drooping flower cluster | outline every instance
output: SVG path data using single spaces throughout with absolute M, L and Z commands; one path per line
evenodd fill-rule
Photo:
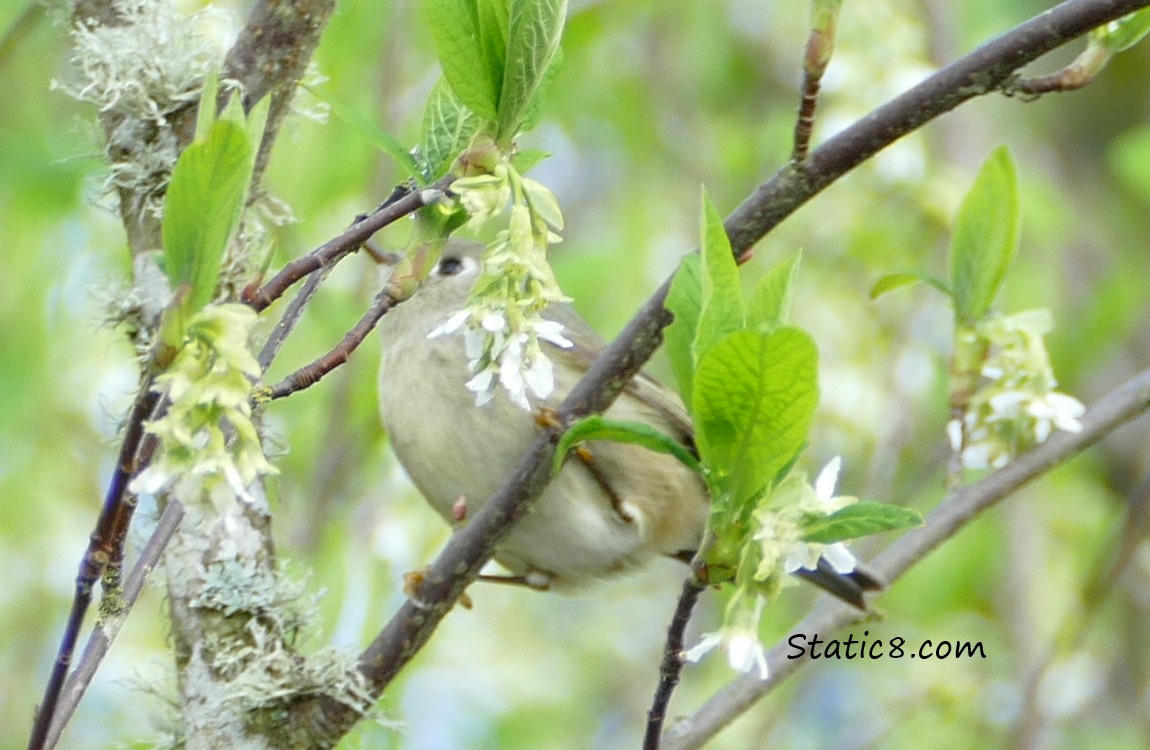
M 540 399 L 548 397 L 554 388 L 553 365 L 540 344 L 546 342 L 565 348 L 572 345 L 562 334 L 563 325 L 543 318 L 540 312 L 550 303 L 566 300 L 544 255 L 549 244 L 561 240 L 552 230 L 562 229 L 563 219 L 554 195 L 542 184 L 522 176 L 506 161 L 494 166 L 490 174 L 458 179 L 451 187 L 470 214 L 469 225 L 474 230 L 503 212 L 510 202 L 508 229 L 499 231 L 483 255 L 483 268 L 465 310 L 455 312 L 429 335 L 433 337 L 463 330 L 472 376 L 466 387 L 476 393 L 476 405 L 483 405 L 493 397 L 496 386 L 502 386 L 515 404 L 528 411 L 531 407 L 527 391 Z
M 717 648 L 725 652 L 731 668 L 744 672 L 757 671 L 760 679 L 767 679 L 768 667 L 763 647 L 758 636 L 761 615 L 767 601 L 793 580 L 787 575 L 802 569 L 815 570 L 820 558 L 825 558 L 837 572 L 845 574 L 855 570 L 856 560 L 843 541 L 826 544 L 806 541 L 804 537 L 808 526 L 857 501 L 855 497 L 834 495 L 841 462 L 837 456 L 825 466 L 812 487 L 802 472 L 790 474 L 769 493 L 752 516 L 755 522 L 754 543 L 744 545 L 740 569 L 751 566 L 751 575 L 736 575 L 736 590 L 726 608 L 722 627 L 717 631 L 704 634 L 699 643 L 683 652 L 683 658 L 693 662 Z
M 1046 440 L 1055 428 L 1075 433 L 1083 429 L 1079 418 L 1086 412 L 1083 404 L 1071 396 L 1055 390 L 1057 385 L 1043 338 L 1054 327 L 1048 309 L 1021 312 L 1013 315 L 992 315 L 985 318 L 972 329 L 962 330 L 959 335 L 971 339 L 963 343 L 985 347 L 986 355 L 980 371 L 981 381 L 970 399 L 961 421 L 954 419 L 947 426 L 948 434 L 953 450 L 962 452 L 962 466 L 974 469 L 1002 467 L 1019 453 Z
M 256 427 L 251 421 L 250 378 L 260 375 L 259 365 L 247 348 L 249 335 L 258 318 L 251 308 L 238 304 L 222 304 L 205 306 L 188 322 L 183 346 L 168 369 L 156 379 L 155 389 L 165 393 L 171 402 L 164 416 L 147 424 L 147 430 L 162 439 L 163 454 L 133 480 L 131 491 L 138 493 L 153 493 L 172 487 L 184 498 L 201 491 L 216 503 L 236 498 L 251 500 L 245 488 L 262 475 L 276 473 L 276 469 L 266 460 Z

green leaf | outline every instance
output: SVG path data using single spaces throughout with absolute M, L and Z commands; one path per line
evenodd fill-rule
M 683 256 L 671 285 L 665 304 L 666 309 L 674 315 L 674 321 L 664 329 L 665 349 L 678 384 L 686 408 L 691 411 L 695 365 L 694 346 L 702 303 L 702 259 L 696 252 Z
M 673 456 L 689 468 L 698 473 L 702 474 L 702 468 L 698 461 L 687 448 L 670 436 L 648 424 L 640 422 L 607 419 L 601 415 L 592 415 L 576 421 L 563 435 L 557 446 L 552 465 L 552 476 L 557 475 L 560 470 L 569 451 L 579 443 L 594 440 L 603 440 L 640 445 L 653 451 Z
M 886 275 L 880 278 L 873 286 L 870 292 L 870 298 L 874 300 L 892 290 L 916 283 L 925 283 L 936 288 L 948 296 L 952 296 L 949 288 L 944 280 L 929 274 L 917 272 L 900 272 Z
M 252 170 L 253 148 L 244 126 L 229 119 L 222 119 L 212 125 L 206 138 L 189 145 L 180 156 L 172 173 L 166 197 L 162 234 L 165 254 L 165 268 L 173 287 L 188 286 L 185 307 L 194 313 L 211 300 L 219 277 L 221 260 L 241 214 Z
M 914 527 L 922 525 L 923 520 L 920 514 L 913 510 L 884 503 L 861 501 L 844 507 L 829 516 L 812 518 L 804 527 L 803 540 L 807 542 L 827 544 L 888 531 Z
M 428 10 L 429 24 L 444 75 L 461 102 L 485 120 L 496 120 L 499 109 L 499 94 L 503 79 L 503 58 L 498 43 L 491 38 L 491 28 L 481 29 L 479 6 L 475 0 L 425 0 L 425 6 Z M 489 20 L 485 14 L 485 24 Z
M 995 150 L 986 160 L 959 210 L 950 250 L 950 274 L 957 321 L 970 323 L 982 318 L 990 309 L 1016 251 L 1019 233 L 1019 203 L 1016 171 L 1009 150 L 1004 146 Z
M 525 174 L 544 159 L 552 154 L 544 149 L 532 148 L 517 150 L 512 157 L 511 163 L 515 170 L 520 174 Z
M 1092 37 L 1096 39 L 1107 49 L 1115 53 L 1126 50 L 1141 41 L 1150 31 L 1150 9 L 1144 9 L 1130 14 L 1110 23 L 1099 27 L 1092 32 Z
M 526 132 L 534 128 L 542 117 L 544 100 L 553 80 L 561 66 L 564 58 L 563 47 L 557 47 L 555 53 L 540 82 L 524 114 L 519 129 L 520 133 Z
M 329 105 L 332 111 L 341 121 L 350 126 L 371 145 L 395 159 L 405 174 L 418 180 L 422 178 L 415 160 L 408 149 L 394 137 L 377 126 L 371 119 L 327 93 L 303 84 L 299 85 Z M 433 88 L 432 97 L 436 93 Z
M 272 100 L 271 96 L 266 96 L 251 108 L 244 121 L 245 129 L 252 151 L 252 167 L 253 171 L 258 151 L 262 143 Z
M 476 5 L 479 31 L 485 57 L 492 66 L 492 71 L 499 71 L 500 77 L 497 91 L 500 86 L 505 69 L 505 62 L 508 44 L 510 6 L 508 0 L 476 0 Z
M 421 146 L 421 154 L 426 166 L 426 178 L 430 183 L 445 175 L 456 159 L 465 149 L 478 129 L 480 122 L 478 117 L 459 100 L 445 78 L 440 78 L 430 92 L 423 116 Z
M 204 139 L 217 118 L 218 76 L 218 70 L 213 70 L 206 75 L 200 94 L 200 101 L 197 113 L 196 129 L 193 140 L 200 140 Z
M 724 336 L 744 327 L 744 311 L 741 286 L 738 271 L 726 232 L 719 215 L 704 191 L 702 200 L 701 241 L 703 259 L 702 270 L 702 304 L 694 347 L 694 353 L 696 365 L 711 347 Z
M 795 286 L 801 261 L 801 250 L 772 269 L 761 281 L 756 288 L 747 312 L 749 326 L 768 333 L 787 322 L 792 304 Z
M 767 487 L 805 444 L 818 398 L 816 345 L 806 333 L 796 328 L 782 327 L 769 334 L 753 331 L 739 331 L 726 336 L 701 357 L 694 378 L 694 411 L 697 445 L 704 464 L 735 503 L 741 504 L 753 499 Z
M 541 84 L 546 76 L 559 45 L 567 9 L 567 0 L 511 0 L 505 63 L 501 90 L 499 95 L 496 134 L 496 142 L 502 145 L 508 144 L 518 132 Z

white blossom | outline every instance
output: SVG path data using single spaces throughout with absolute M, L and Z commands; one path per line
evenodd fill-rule
M 766 680 L 769 674 L 764 650 L 758 636 L 758 627 L 765 601 L 762 596 L 754 596 L 754 604 L 750 607 L 744 602 L 748 595 L 739 592 L 728 607 L 724 624 L 719 631 L 704 634 L 699 643 L 682 653 L 682 658 L 691 662 L 698 662 L 703 656 L 717 648 L 726 653 L 729 665 L 737 671 L 748 673 L 757 670 L 759 679 Z

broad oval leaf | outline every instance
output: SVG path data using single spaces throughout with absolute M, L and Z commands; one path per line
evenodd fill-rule
M 479 117 L 466 106 L 455 94 L 446 79 L 441 77 L 431 91 L 423 115 L 421 145 L 421 156 L 426 166 L 426 178 L 428 182 L 433 182 L 446 174 L 456 159 L 468 145 L 480 125 Z
M 481 28 L 479 7 L 476 0 L 426 0 L 429 24 L 444 75 L 458 98 L 469 108 L 484 119 L 494 120 L 498 117 L 500 88 L 502 84 L 504 60 L 499 45 L 491 37 L 498 27 Z
M 797 328 L 782 327 L 769 334 L 749 330 L 736 332 L 723 338 L 701 357 L 695 374 L 693 400 L 697 445 L 703 462 L 714 479 L 737 505 L 754 500 L 805 445 L 818 398 L 817 371 L 817 348 L 809 335 Z
M 984 163 L 971 189 L 965 197 L 958 213 L 950 250 L 951 289 L 953 294 L 957 321 L 971 323 L 983 317 L 989 310 L 1000 287 L 1017 248 L 1019 232 L 1019 204 L 1016 170 L 1009 150 L 1003 146 L 996 149 Z
M 560 41 L 567 10 L 567 0 L 511 0 L 506 53 L 501 89 L 499 94 L 496 139 L 499 144 L 507 144 L 515 137 L 535 99 L 536 93 L 547 76 Z
M 829 516 L 813 519 L 803 527 L 803 540 L 807 542 L 827 544 L 888 531 L 915 527 L 923 524 L 922 516 L 914 510 L 884 503 L 861 501 L 845 506 Z

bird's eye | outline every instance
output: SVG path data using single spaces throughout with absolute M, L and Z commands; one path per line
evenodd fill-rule
M 464 263 L 461 258 L 452 256 L 446 256 L 441 259 L 438 265 L 439 273 L 443 276 L 452 276 L 456 275 L 464 270 Z

